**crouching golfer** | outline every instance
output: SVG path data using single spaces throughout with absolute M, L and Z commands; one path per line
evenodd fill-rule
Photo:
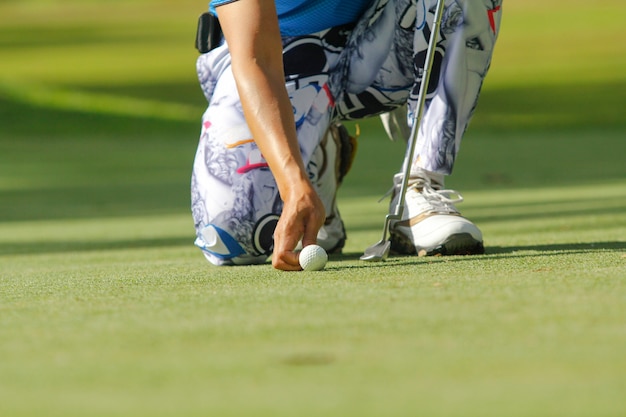
M 271 254 L 273 267 L 283 270 L 300 270 L 296 246 L 318 243 L 330 253 L 340 251 L 347 237 L 336 202 L 336 190 L 348 170 L 355 150 L 355 141 L 340 122 L 379 114 L 389 135 L 408 139 L 407 125 L 412 123 L 437 0 L 213 0 L 210 4 L 212 42 L 196 62 L 200 83 L 208 102 L 194 164 L 192 179 L 192 210 L 197 236 L 195 243 L 213 265 L 235 265 L 263 263 Z M 484 252 L 481 231 L 470 221 L 462 217 L 454 205 L 462 200 L 459 194 L 444 189 L 444 177 L 450 174 L 465 130 L 469 122 L 490 63 L 500 24 L 502 0 L 447 0 L 422 123 L 416 144 L 403 219 L 391 225 L 392 251 L 403 254 L 472 254 Z M 392 202 L 394 208 L 403 174 L 397 174 Z

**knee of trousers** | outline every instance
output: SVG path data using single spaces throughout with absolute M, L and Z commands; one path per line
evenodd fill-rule
M 232 146 L 216 136 L 209 135 L 209 127 L 205 126 L 203 131 L 194 162 L 191 186 L 191 209 L 196 231 L 196 244 L 213 265 L 257 264 L 265 261 L 273 249 L 273 233 L 282 207 L 280 197 L 272 174 L 252 141 L 248 139 L 250 135 L 246 129 L 231 128 L 229 139 L 235 142 Z
M 196 225 L 196 236 L 195 245 L 200 248 L 208 261 L 217 266 L 247 265 L 264 263 L 273 250 L 273 235 L 279 215 L 270 214 L 253 223 L 243 219 L 227 218 L 223 217 L 205 225 Z

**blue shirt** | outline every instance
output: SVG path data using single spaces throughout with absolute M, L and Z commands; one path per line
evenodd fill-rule
M 361 15 L 367 8 L 373 0 L 275 0 L 281 34 L 285 36 L 293 36 L 310 34 L 336 26 L 356 22 Z M 217 15 L 216 7 L 225 4 L 238 0 L 211 0 L 209 8 L 212 13 Z

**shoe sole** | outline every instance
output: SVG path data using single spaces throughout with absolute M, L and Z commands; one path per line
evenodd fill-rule
M 462 233 L 450 235 L 444 242 L 437 246 L 432 248 L 422 248 L 418 251 L 417 249 L 408 238 L 401 234 L 392 232 L 391 235 L 391 253 L 403 255 L 434 256 L 469 255 L 479 255 L 485 253 L 483 242 L 476 240 L 470 233 Z

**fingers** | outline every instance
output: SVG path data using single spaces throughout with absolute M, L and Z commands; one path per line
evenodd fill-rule
M 294 235 L 285 236 L 284 234 L 277 234 L 275 231 L 274 249 L 272 257 L 272 264 L 274 268 L 286 271 L 298 271 L 302 269 L 299 263 L 299 254 L 294 251 L 298 241 L 298 237 L 296 237 L 294 241 Z
M 304 246 L 317 243 L 317 234 L 325 220 L 325 210 L 322 202 L 310 183 L 306 183 L 300 188 L 285 197 L 284 201 L 283 210 L 274 232 L 274 243 L 272 265 L 277 269 L 289 271 L 301 270 L 297 254 L 294 250 L 301 239 Z
M 324 222 L 323 211 L 321 217 L 318 211 L 311 212 L 306 216 L 298 215 L 290 217 L 284 210 L 274 232 L 274 247 L 272 259 L 272 265 L 277 269 L 288 271 L 297 271 L 302 270 L 299 261 L 299 253 L 293 251 L 302 238 L 302 247 L 317 243 L 317 234 Z
M 288 212 L 284 210 L 274 232 L 274 245 L 272 259 L 272 264 L 274 268 L 287 271 L 293 271 L 302 270 L 299 264 L 298 255 L 294 251 L 299 239 L 303 232 L 304 226 L 301 219 L 288 215 Z
M 274 268 L 285 271 L 299 271 L 303 268 L 300 266 L 297 253 L 293 251 L 278 253 L 275 251 L 272 258 L 272 264 Z

